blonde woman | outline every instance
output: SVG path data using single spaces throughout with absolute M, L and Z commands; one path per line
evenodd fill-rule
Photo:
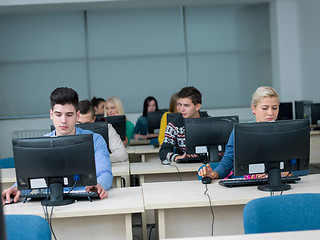
M 277 93 L 273 88 L 266 86 L 262 87 L 259 87 L 255 92 L 252 97 L 251 108 L 252 112 L 255 117 L 255 122 L 261 122 L 276 121 L 279 111 L 279 97 Z M 234 158 L 234 131 L 230 135 L 228 143 L 227 143 L 224 156 L 221 161 L 213 171 L 209 163 L 198 171 L 198 175 L 202 177 L 209 177 L 212 179 L 221 179 L 227 177 L 230 173 L 233 168 Z M 257 174 L 253 177 L 259 178 L 263 178 L 267 175 L 263 174 Z
M 112 116 L 125 115 L 124 113 L 124 109 L 122 103 L 119 98 L 118 98 L 114 96 L 109 98 L 105 101 L 105 115 L 108 116 Z M 134 128 L 134 124 L 127 119 L 126 120 L 126 139 L 127 140 L 123 141 L 125 147 L 126 146 L 129 144 L 132 137 Z

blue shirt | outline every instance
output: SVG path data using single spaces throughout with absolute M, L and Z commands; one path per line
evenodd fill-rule
M 137 134 L 143 135 L 147 135 L 148 133 L 148 118 L 145 116 L 140 116 L 137 121 L 134 129 L 134 135 Z
M 76 134 L 93 134 L 94 149 L 95 159 L 97 182 L 106 190 L 108 190 L 112 185 L 113 177 L 112 173 L 110 156 L 107 147 L 106 143 L 102 136 L 89 130 L 84 130 L 80 128 L 76 127 Z M 50 133 L 44 135 L 45 137 L 52 136 L 52 137 L 56 136 L 55 130 Z

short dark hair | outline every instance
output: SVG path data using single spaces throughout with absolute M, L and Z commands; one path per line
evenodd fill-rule
M 157 101 L 154 97 L 150 96 L 149 96 L 144 100 L 143 111 L 143 116 L 147 116 L 148 110 L 148 106 L 151 101 L 154 100 L 156 105 L 156 111 L 160 110 L 158 109 L 158 105 Z
M 202 104 L 202 95 L 199 90 L 192 86 L 188 86 L 190 87 L 185 87 L 180 90 L 178 94 L 179 96 L 179 98 L 190 98 L 190 99 L 194 105 L 201 104 Z
M 91 113 L 92 115 L 92 119 L 95 115 L 95 111 L 91 102 L 92 101 L 87 100 L 83 100 L 79 102 L 79 109 L 81 114 L 86 114 Z
M 54 106 L 54 105 L 59 104 L 63 105 L 67 104 L 71 104 L 75 107 L 76 111 L 78 111 L 78 107 L 79 99 L 78 95 L 76 91 L 70 88 L 66 87 L 60 87 L 58 88 L 57 88 L 52 92 L 50 96 L 50 102 L 52 110 Z
M 93 97 L 91 101 L 91 102 L 93 106 L 94 107 L 98 107 L 101 102 L 105 102 L 106 101 L 102 98 L 99 98 Z

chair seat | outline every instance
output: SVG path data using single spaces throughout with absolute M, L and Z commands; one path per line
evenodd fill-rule
M 288 195 L 283 195 L 261 198 L 253 200 L 246 204 L 243 213 L 244 230 L 246 234 L 249 233 L 258 233 L 277 232 L 288 231 L 311 230 L 320 229 L 320 194 L 290 194 Z

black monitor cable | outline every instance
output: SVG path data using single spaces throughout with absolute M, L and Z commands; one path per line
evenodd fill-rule
M 78 180 L 74 181 L 74 183 L 67 193 L 70 193 L 72 190 L 73 192 L 73 190 L 75 187 L 78 181 L 76 181 Z
M 206 195 L 208 197 L 209 201 L 210 208 L 212 216 L 212 221 L 211 232 L 211 236 L 213 236 L 213 231 L 214 223 L 215 217 L 214 219 L 214 214 L 212 206 L 211 201 L 210 195 L 207 193 L 208 189 L 208 187 L 206 183 L 205 185 L 205 190 L 204 195 Z
M 179 181 L 182 181 L 181 173 L 176 165 L 175 161 L 173 164 L 171 164 L 169 165 L 175 167 L 179 175 Z
M 291 165 L 291 169 L 290 169 L 288 174 L 287 175 L 285 179 L 285 185 L 284 185 L 280 194 L 281 195 L 282 195 L 285 188 L 287 186 L 288 180 L 287 180 L 289 176 L 292 172 L 293 171 L 294 163 Z

